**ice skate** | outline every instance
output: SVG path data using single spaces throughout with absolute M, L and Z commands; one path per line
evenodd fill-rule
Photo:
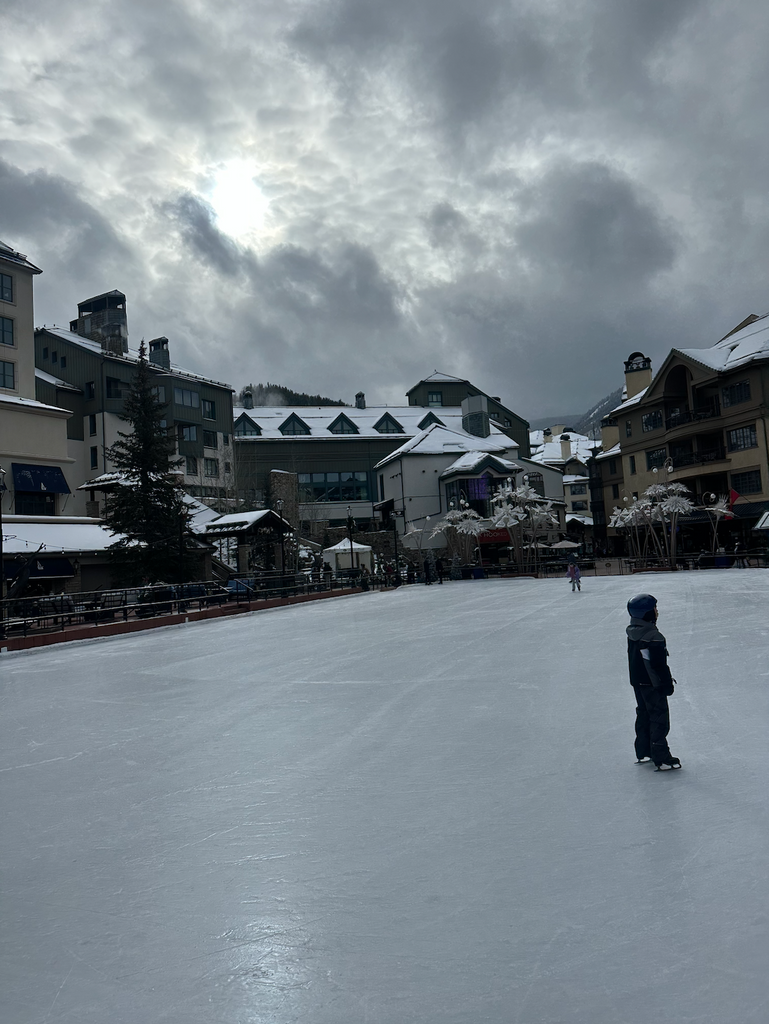
M 648 764 L 652 762 L 651 756 L 644 756 L 638 759 L 633 763 L 638 764 Z
M 662 761 L 656 763 L 656 771 L 664 771 L 682 768 L 680 759 L 671 755 L 669 757 Z

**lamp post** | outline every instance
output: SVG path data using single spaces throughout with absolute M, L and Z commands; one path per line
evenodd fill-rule
M 275 506 L 281 521 L 279 525 L 280 533 L 281 559 L 281 575 L 285 574 L 285 560 L 284 537 L 282 513 L 284 503 L 282 499 L 276 499 Z
M 353 533 L 355 525 L 354 519 L 353 519 L 351 506 L 347 505 L 347 524 L 348 536 L 350 545 L 351 571 L 350 575 L 352 580 L 354 573 L 353 546 Z
M 4 469 L 0 465 L 0 640 L 4 640 L 6 635 L 5 630 L 5 598 L 6 592 L 5 577 L 3 557 L 3 536 L 2 513 L 2 502 L 4 491 L 4 480 L 6 473 Z

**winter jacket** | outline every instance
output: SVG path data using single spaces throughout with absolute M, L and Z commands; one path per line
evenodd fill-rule
M 629 671 L 631 686 L 653 686 L 657 691 L 666 696 L 672 695 L 674 691 L 674 682 L 667 664 L 668 653 L 665 638 L 657 628 L 655 623 L 631 617 L 631 624 L 627 627 Z

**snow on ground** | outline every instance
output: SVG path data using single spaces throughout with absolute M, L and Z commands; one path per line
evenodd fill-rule
M 584 580 L 582 593 L 572 594 L 566 580 L 471 582 L 408 588 L 0 658 L 1 715 L 0 1017 L 5 1024 L 290 1024 L 555 1024 L 745 1024 L 769 1020 L 769 852 L 767 837 L 769 571 L 734 570 Z M 672 706 L 671 746 L 684 770 L 665 774 L 632 764 L 633 699 L 627 680 L 624 634 L 627 597 L 646 589 L 658 596 L 678 687 Z

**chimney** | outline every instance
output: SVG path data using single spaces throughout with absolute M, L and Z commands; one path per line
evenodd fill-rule
M 620 443 L 618 421 L 617 417 L 607 416 L 601 420 L 601 442 L 603 450 L 606 451 Z
M 170 356 L 168 348 L 168 341 L 167 337 L 160 337 L 150 341 L 149 346 L 149 362 L 159 367 L 170 370 Z
M 565 464 L 571 457 L 571 440 L 570 435 L 563 433 L 560 437 L 561 457 Z
M 78 317 L 70 322 L 70 331 L 100 344 L 103 351 L 120 356 L 124 355 L 128 352 L 126 298 L 122 292 L 113 289 L 78 304 Z
M 462 416 L 462 427 L 468 433 L 483 438 L 490 436 L 490 428 L 488 412 L 488 403 L 485 396 L 469 396 L 461 402 Z
M 639 352 L 633 352 L 624 364 L 624 368 L 627 394 L 627 399 L 632 398 L 650 385 L 652 379 L 651 360 Z
M 243 396 L 243 408 L 248 410 L 253 409 L 254 405 L 253 400 L 253 395 L 251 391 L 246 391 Z
M 358 392 L 355 397 L 355 407 L 358 409 L 365 410 L 366 406 L 365 395 L 363 392 Z

